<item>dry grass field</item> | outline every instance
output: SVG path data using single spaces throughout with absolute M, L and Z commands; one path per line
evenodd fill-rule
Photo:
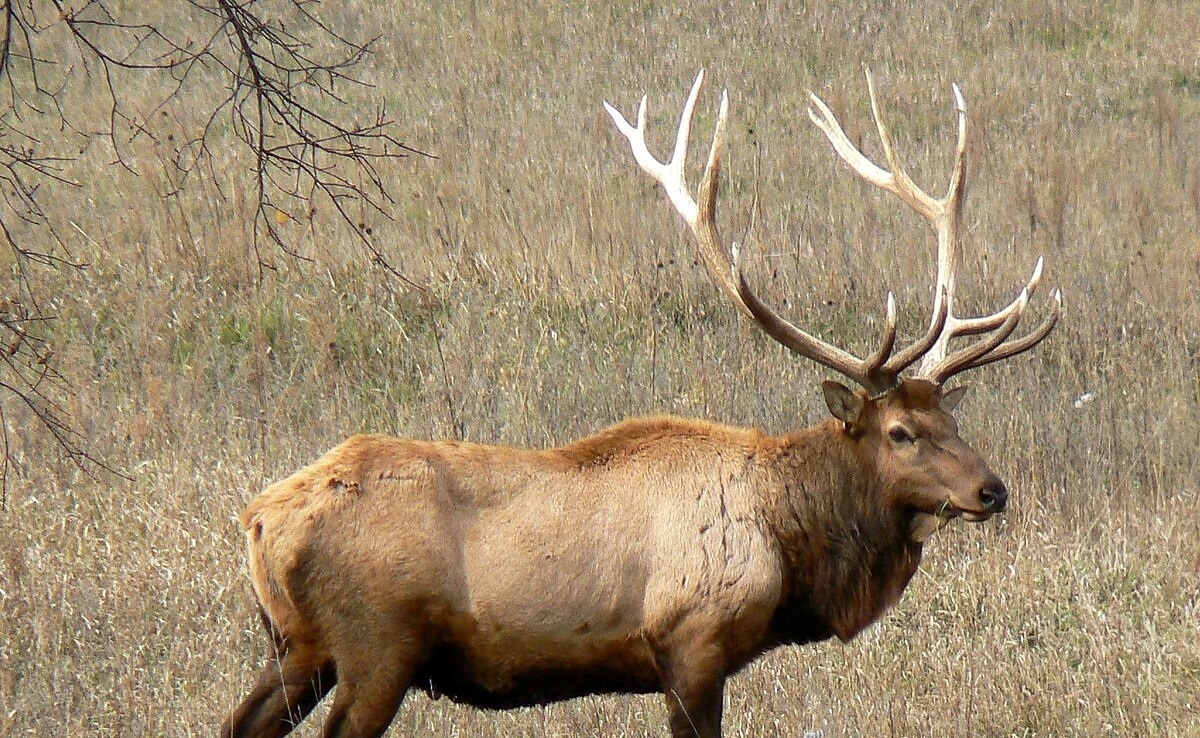
M 1044 253 L 1047 285 L 1062 287 L 1067 311 L 1057 331 L 1032 355 L 970 373 L 973 390 L 959 412 L 964 437 L 981 450 L 1014 493 L 1004 519 L 940 532 L 900 605 L 856 641 L 777 651 L 734 679 L 727 695 L 727 736 L 806 736 L 1200 736 L 1200 120 L 1200 3 L 1149 0 L 921 3 L 662 3 L 327 3 L 323 8 L 346 33 L 382 36 L 365 72 L 409 143 L 438 157 L 389 163 L 395 219 L 364 222 L 374 243 L 427 292 L 412 291 L 375 266 L 321 205 L 283 232 L 313 263 L 286 261 L 260 283 L 250 250 L 250 211 L 236 148 L 218 165 L 226 197 L 194 184 L 172 198 L 160 143 L 130 149 L 139 176 L 119 168 L 99 143 L 69 170 L 83 188 L 62 190 L 53 210 L 85 272 L 43 272 L 38 287 L 60 317 L 50 328 L 58 358 L 76 390 L 69 407 L 89 449 L 129 476 L 87 476 L 56 454 L 52 442 L 15 404 L 4 407 L 16 459 L 0 520 L 0 736 L 209 736 L 243 695 L 266 649 L 254 611 L 236 516 L 251 495 L 360 430 L 533 446 L 562 443 L 631 415 L 667 412 L 782 430 L 823 420 L 819 370 L 762 338 L 708 284 L 678 218 L 633 161 L 600 104 L 606 99 L 628 113 L 649 92 L 652 144 L 663 150 L 696 69 L 708 70 L 698 135 L 708 136 L 721 86 L 730 88 L 733 118 L 721 214 L 760 293 L 821 335 L 860 352 L 876 334 L 887 289 L 896 291 L 905 336 L 924 328 L 933 273 L 933 242 L 916 216 L 852 176 L 806 117 L 807 88 L 822 94 L 868 151 L 877 154 L 862 67 L 872 68 L 901 151 L 918 183 L 941 190 L 953 150 L 950 83 L 962 85 L 973 125 L 960 298 L 979 310 L 1006 303 Z M 660 698 L 591 698 L 540 709 L 482 714 L 414 694 L 398 714 L 393 736 L 665 736 Z M 198 125 L 201 111 L 177 106 L 153 122 L 160 135 Z M 322 711 L 296 734 L 316 736 Z

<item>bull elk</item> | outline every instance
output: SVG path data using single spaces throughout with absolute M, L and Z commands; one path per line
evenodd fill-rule
M 672 736 L 719 737 L 725 680 L 755 658 L 782 644 L 852 638 L 895 603 L 917 568 L 925 541 L 951 518 L 982 521 L 1005 510 L 1008 491 L 979 454 L 960 438 L 952 412 L 964 391 L 943 387 L 954 374 L 1027 351 L 1049 334 L 1062 310 L 1060 293 L 1037 330 L 1010 340 L 1041 277 L 1041 259 L 1017 299 L 987 317 L 961 317 L 954 308 L 958 237 L 965 180 L 967 122 L 963 97 L 954 86 L 958 148 L 946 196 L 935 199 L 917 186 L 902 170 L 868 75 L 873 113 L 888 169 L 873 163 L 849 140 L 831 110 L 812 92 L 809 115 L 851 169 L 921 213 L 935 231 L 938 259 L 931 321 L 923 336 L 897 352 L 896 307 L 889 295 L 882 341 L 861 359 L 792 325 L 760 300 L 740 270 L 736 247 L 729 259 L 715 221 L 715 203 L 729 96 L 724 95 L 697 201 L 685 185 L 684 164 L 702 72 L 685 103 L 671 160 L 661 163 L 647 150 L 645 97 L 634 125 L 605 105 L 641 167 L 658 182 L 692 231 L 710 276 L 733 304 L 777 342 L 860 385 L 857 391 L 830 380 L 822 385 L 831 417 L 821 424 L 774 437 L 761 431 L 669 416 L 629 420 L 563 447 L 541 450 L 355 435 L 299 472 L 265 489 L 243 513 L 253 587 L 274 650 L 251 693 L 221 727 L 224 737 L 284 736 L 337 684 L 323 735 L 364 738 L 384 733 L 410 686 L 485 709 L 537 704 L 593 693 L 664 693 Z M 952 338 L 977 337 L 951 352 Z

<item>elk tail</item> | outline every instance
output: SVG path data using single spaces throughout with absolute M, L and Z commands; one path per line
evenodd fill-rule
M 288 633 L 288 626 L 295 609 L 293 601 L 272 565 L 271 545 L 272 531 L 268 530 L 266 516 L 252 504 L 243 517 L 247 541 L 248 561 L 253 588 L 266 629 L 277 643 L 281 643 Z

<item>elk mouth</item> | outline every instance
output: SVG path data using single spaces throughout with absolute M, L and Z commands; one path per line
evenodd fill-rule
M 965 508 L 958 505 L 946 498 L 931 509 L 920 507 L 910 508 L 910 517 L 908 521 L 908 533 L 911 540 L 917 543 L 923 543 L 955 519 L 960 518 L 969 523 L 982 523 L 995 515 L 996 511 Z
M 980 523 L 988 520 L 996 514 L 995 511 L 964 508 L 948 500 L 942 503 L 932 514 L 937 517 L 947 520 L 961 517 L 964 521 L 972 523 Z

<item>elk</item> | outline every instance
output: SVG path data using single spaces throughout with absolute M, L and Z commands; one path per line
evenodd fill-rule
M 760 300 L 723 244 L 714 213 L 729 95 L 723 95 L 697 202 L 685 185 L 684 166 L 702 71 L 684 106 L 672 158 L 661 163 L 647 150 L 645 97 L 634 125 L 605 103 L 638 164 L 658 182 L 690 229 L 712 279 L 731 302 L 779 344 L 855 382 L 856 391 L 832 380 L 822 384 L 830 418 L 816 426 L 774 436 L 755 429 L 670 417 L 634 418 L 559 448 L 538 450 L 369 435 L 352 437 L 310 465 L 262 492 L 243 513 L 253 589 L 274 648 L 252 691 L 221 727 L 224 738 L 283 736 L 337 684 L 323 736 L 370 738 L 384 733 L 410 686 L 485 709 L 540 704 L 586 694 L 662 692 L 673 738 L 720 736 L 724 685 L 729 676 L 776 646 L 854 637 L 896 602 L 917 568 L 925 541 L 952 518 L 981 522 L 1005 510 L 1008 494 L 1003 482 L 959 435 L 952 413 L 964 390 L 943 388 L 952 375 L 1030 350 L 1050 333 L 1062 309 L 1060 292 L 1038 329 L 1010 339 L 1042 275 L 1041 259 L 1016 300 L 989 316 L 961 317 L 954 310 L 959 221 L 965 183 L 967 119 L 962 94 L 954 86 L 958 148 L 947 194 L 936 199 L 919 188 L 902 170 L 868 75 L 874 118 L 888 169 L 876 165 L 851 143 L 829 107 L 811 92 L 810 116 L 843 160 L 864 179 L 893 194 L 927 220 L 937 238 L 937 273 L 929 328 L 909 346 L 896 351 L 896 308 L 889 294 L 883 338 L 873 353 L 861 359 L 795 327 Z M 952 352 L 950 340 L 976 337 Z

